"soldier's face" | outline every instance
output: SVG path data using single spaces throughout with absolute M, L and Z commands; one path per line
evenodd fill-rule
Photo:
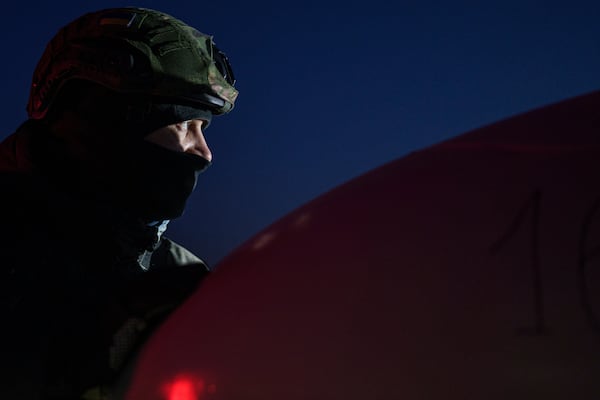
M 170 125 L 156 130 L 145 137 L 145 140 L 161 146 L 172 151 L 183 152 L 197 155 L 202 157 L 209 161 L 212 161 L 212 154 L 204 136 L 202 129 L 206 122 L 199 118 Z

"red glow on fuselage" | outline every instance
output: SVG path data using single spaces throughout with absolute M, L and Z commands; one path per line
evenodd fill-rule
M 203 380 L 195 378 L 189 375 L 182 375 L 175 378 L 164 386 L 164 392 L 166 395 L 166 400 L 199 400 L 205 391 L 205 385 Z

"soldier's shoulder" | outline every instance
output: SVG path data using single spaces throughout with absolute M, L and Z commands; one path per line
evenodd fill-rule
M 156 257 L 159 262 L 156 264 L 162 267 L 172 267 L 195 266 L 208 272 L 210 271 L 208 264 L 194 253 L 183 246 L 168 238 L 164 238 L 159 248 L 155 252 L 153 259 Z

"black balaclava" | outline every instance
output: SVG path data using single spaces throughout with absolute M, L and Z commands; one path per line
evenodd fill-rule
M 122 171 L 113 171 L 116 191 L 115 196 L 123 196 L 123 205 L 147 221 L 163 220 L 177 218 L 183 214 L 187 200 L 195 188 L 198 175 L 210 166 L 210 161 L 198 155 L 170 150 L 142 139 L 148 134 L 162 127 L 172 124 L 194 119 L 201 119 L 205 121 L 204 129 L 210 122 L 212 114 L 208 111 L 189 106 L 174 104 L 155 103 L 147 105 L 144 119 L 139 119 L 139 114 L 127 118 L 127 129 L 130 133 L 120 156 L 118 164 Z
M 148 222 L 152 221 L 177 218 L 183 214 L 187 200 L 195 188 L 198 175 L 211 165 L 209 161 L 197 155 L 173 151 L 147 141 L 142 140 L 131 148 L 125 159 L 121 160 L 122 172 L 114 171 L 118 174 L 114 178 L 114 195 L 117 199 L 122 196 L 123 206 Z
M 158 129 L 172 124 L 194 119 L 201 119 L 206 122 L 203 129 L 210 123 L 212 115 L 208 110 L 170 100 L 153 98 L 148 96 L 121 95 L 95 84 L 82 81 L 77 81 L 62 90 L 62 102 L 57 105 L 58 110 L 71 110 L 90 126 L 90 132 L 81 132 L 84 147 L 90 149 L 90 159 L 69 162 L 67 155 L 61 174 L 65 174 L 65 167 L 72 172 L 66 172 L 71 178 L 76 175 L 75 182 L 82 190 L 102 202 L 146 223 L 173 219 L 182 215 L 188 198 L 194 189 L 198 175 L 210 165 L 209 161 L 198 155 L 169 150 L 143 139 L 149 134 Z

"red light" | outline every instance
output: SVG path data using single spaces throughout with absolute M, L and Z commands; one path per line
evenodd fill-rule
M 180 375 L 175 378 L 164 386 L 164 392 L 166 396 L 166 400 L 199 400 L 206 390 L 204 381 L 196 378 L 190 375 Z

